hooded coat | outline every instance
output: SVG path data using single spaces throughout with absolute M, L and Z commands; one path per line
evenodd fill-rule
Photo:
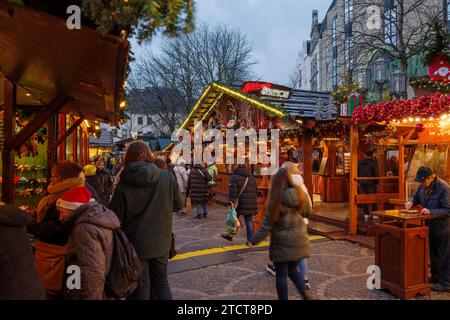
M 271 236 L 269 248 L 269 257 L 271 261 L 278 262 L 283 262 L 298 261 L 311 255 L 310 247 L 307 232 L 307 228 L 304 222 L 303 218 L 308 218 L 312 213 L 312 209 L 308 202 L 306 205 L 305 212 L 301 213 L 297 209 L 300 200 L 296 188 L 288 188 L 282 191 L 280 214 L 280 219 L 275 222 L 271 220 L 268 210 L 266 210 L 263 223 L 256 233 L 253 236 L 250 241 L 253 245 L 262 241 L 270 234 Z
M 190 196 L 193 202 L 196 203 L 207 202 L 209 199 L 209 191 L 208 182 L 212 180 L 212 178 L 206 169 L 203 168 L 199 165 L 195 165 L 193 169 L 190 172 L 188 182 L 187 192 Z
M 111 265 L 113 249 L 113 230 L 120 228 L 120 223 L 115 213 L 110 210 L 100 203 L 94 202 L 90 202 L 75 210 L 73 214 L 74 226 L 68 242 L 68 249 L 66 259 L 66 271 L 68 266 L 73 265 L 80 267 L 81 280 L 80 289 L 75 289 L 69 290 L 65 285 L 65 297 L 69 299 L 85 300 L 100 300 L 106 298 L 105 291 L 105 279 Z M 67 282 L 63 281 L 63 286 Z
M 377 177 L 379 176 L 378 167 L 376 162 L 374 159 L 365 157 L 367 158 L 362 159 L 358 161 L 358 176 L 361 177 Z M 363 180 L 359 182 L 359 185 L 363 187 L 368 186 L 375 186 L 378 184 L 378 180 Z
M 29 214 L 9 205 L 0 205 L 0 300 L 11 299 L 17 300 L 22 299 L 30 300 L 41 299 L 45 299 L 46 295 L 43 285 L 37 274 L 35 267 L 30 243 L 27 234 L 26 227 L 32 220 L 32 216 Z
M 115 191 L 111 201 L 110 207 L 117 215 L 128 238 L 134 246 L 140 259 L 147 259 L 156 258 L 168 255 L 170 249 L 172 237 L 172 226 L 173 212 L 182 209 L 184 204 L 184 200 L 181 196 L 175 176 L 166 170 L 162 170 L 153 164 L 137 162 L 134 162 L 127 165 L 124 169 L 121 175 L 120 181 Z
M 244 167 L 237 167 L 233 172 L 230 178 L 229 191 L 229 201 L 234 202 L 238 200 L 238 205 L 236 211 L 238 215 L 254 215 L 258 213 L 258 206 L 257 201 L 258 191 L 254 177 L 251 174 L 249 169 Z M 249 178 L 244 190 L 243 189 L 246 178 Z M 242 193 L 239 195 L 242 189 Z

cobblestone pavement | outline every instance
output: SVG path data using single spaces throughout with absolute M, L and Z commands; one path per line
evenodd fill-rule
M 248 252 L 240 254 L 243 260 L 170 275 L 169 280 L 175 299 L 234 299 L 238 300 L 269 299 L 277 299 L 275 287 L 275 278 L 266 272 L 265 265 L 268 261 L 268 250 Z M 365 273 L 368 266 L 374 264 L 374 251 L 346 241 L 335 241 L 327 239 L 312 241 L 312 257 L 308 260 L 309 268 L 309 277 L 312 287 L 312 293 L 316 299 L 343 300 L 358 300 L 362 299 L 379 300 L 391 300 L 396 298 L 387 292 L 367 289 L 366 282 L 369 275 Z M 209 248 L 222 247 L 231 244 L 220 237 L 220 233 L 224 231 L 226 208 L 215 205 L 210 208 L 210 213 L 207 219 L 194 219 L 194 213 L 183 216 L 177 214 L 174 219 L 174 232 L 176 236 L 176 246 L 179 253 Z M 450 294 L 438 294 L 433 292 L 430 297 L 423 297 L 418 299 L 443 299 L 450 300 Z M 295 300 L 301 299 L 294 287 L 289 280 L 289 291 L 290 299 Z M 241 230 L 232 244 L 245 244 L 245 230 Z

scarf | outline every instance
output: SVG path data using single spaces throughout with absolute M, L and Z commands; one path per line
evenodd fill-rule
M 50 207 L 52 207 L 63 193 L 68 190 L 75 187 L 84 186 L 85 184 L 85 180 L 84 176 L 80 177 L 66 179 L 60 182 L 50 184 L 47 189 L 49 195 L 41 199 L 38 205 L 37 212 L 37 222 L 40 223 L 44 218 L 44 216 Z

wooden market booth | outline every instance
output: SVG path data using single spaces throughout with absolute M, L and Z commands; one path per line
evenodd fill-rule
M 216 83 L 210 84 L 203 92 L 200 98 L 180 128 L 194 132 L 195 121 L 202 121 L 204 130 L 211 128 L 218 129 L 223 132 L 228 128 L 236 129 L 240 128 L 249 129 L 280 129 L 280 151 L 287 154 L 290 160 L 298 163 L 304 177 L 305 183 L 312 198 L 314 191 L 330 195 L 325 201 L 341 201 L 344 205 L 348 205 L 344 170 L 340 172 L 337 164 L 336 157 L 340 137 L 336 135 L 335 127 L 328 131 L 329 136 L 324 141 L 325 147 L 329 154 L 330 161 L 324 161 L 324 170 L 320 173 L 322 180 L 322 185 L 317 187 L 314 182 L 319 174 L 313 174 L 313 154 L 318 145 L 318 130 L 322 124 L 336 123 L 337 119 L 337 114 L 329 94 L 325 93 L 291 89 L 286 87 L 264 82 L 246 82 L 240 89 L 232 88 Z M 260 196 L 259 200 L 260 214 L 256 222 L 257 225 L 261 220 L 269 185 L 269 177 L 260 173 L 265 168 L 258 163 L 250 166 L 259 186 Z M 232 172 L 232 165 L 218 164 L 220 176 L 220 181 L 217 195 L 215 199 L 218 203 L 226 204 L 228 200 L 229 179 Z M 333 198 L 340 189 L 340 199 Z M 339 128 L 346 125 L 339 121 Z M 223 145 L 225 155 L 227 145 Z M 245 153 L 248 154 L 248 146 Z
M 13 204 L 13 197 L 16 151 L 30 140 L 37 131 L 44 127 L 47 132 L 47 168 L 51 168 L 56 161 L 71 160 L 83 164 L 87 162 L 89 150 L 89 136 L 98 121 L 114 123 L 118 120 L 128 56 L 129 44 L 127 40 L 109 34 L 103 35 L 97 31 L 84 26 L 78 30 L 69 30 L 66 25 L 66 20 L 26 6 L 14 4 L 8 1 L 0 0 L 0 87 L 0 104 L 1 108 L 4 140 L 2 151 L 2 201 Z M 27 121 L 22 128 L 16 128 L 17 110 L 31 110 L 34 116 Z
M 394 101 L 357 108 L 353 118 L 354 122 L 351 133 L 352 165 L 351 173 L 350 230 L 353 235 L 357 233 L 357 205 L 377 203 L 378 209 L 371 214 L 378 219 L 374 224 L 375 246 L 375 264 L 381 269 L 381 288 L 386 290 L 403 299 L 409 299 L 418 294 L 429 294 L 428 229 L 425 222 L 434 216 L 424 215 L 416 210 L 405 210 L 404 202 L 411 200 L 418 185 L 414 180 L 417 169 L 421 166 L 426 165 L 433 169 L 440 178 L 450 183 L 450 94 L 434 93 L 410 100 Z M 371 147 L 377 148 L 377 157 L 380 176 L 375 178 L 366 178 L 358 177 L 357 165 L 361 149 L 367 148 L 366 143 L 361 143 L 360 137 L 364 137 L 368 140 L 375 140 Z M 358 183 L 364 179 L 379 180 L 376 194 L 358 194 Z M 398 175 L 385 174 L 390 170 L 385 166 L 389 159 L 388 152 L 395 152 L 398 157 Z

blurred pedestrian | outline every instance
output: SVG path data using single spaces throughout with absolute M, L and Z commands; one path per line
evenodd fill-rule
M 186 206 L 186 193 L 188 182 L 189 177 L 186 168 L 186 162 L 187 161 L 182 158 L 177 159 L 177 164 L 174 169 L 175 174 L 181 195 L 185 202 L 184 206 L 180 212 L 180 213 L 185 214 L 184 210 Z
M 172 296 L 167 277 L 168 256 L 172 241 L 172 226 L 173 212 L 182 208 L 183 204 L 176 179 L 170 172 L 158 168 L 153 162 L 153 158 L 148 145 L 137 140 L 128 146 L 124 161 L 124 168 L 118 185 L 111 200 L 110 208 L 116 213 L 129 240 L 134 246 L 142 264 L 143 271 L 139 286 L 129 299 L 146 300 L 150 299 L 165 300 L 171 300 Z
M 206 219 L 208 212 L 207 204 L 209 200 L 209 194 L 208 183 L 211 179 L 211 177 L 206 169 L 201 166 L 200 164 L 196 164 L 190 172 L 188 182 L 187 189 L 187 193 L 196 207 L 197 214 L 196 218 L 201 220 L 202 216 Z
M 96 173 L 94 177 L 90 180 L 89 184 L 91 184 L 94 188 L 98 197 L 98 202 L 108 206 L 113 189 L 113 179 L 109 171 L 105 167 L 105 163 L 102 159 L 96 162 Z
M 373 150 L 369 150 L 365 152 L 364 158 L 358 161 L 358 177 L 379 177 L 378 166 L 376 162 L 373 158 Z M 359 194 L 373 194 L 377 192 L 378 180 L 360 180 L 359 183 Z M 363 205 L 364 215 L 364 220 L 368 221 L 370 211 L 368 203 Z M 377 208 L 377 204 L 371 204 L 371 210 L 376 212 Z
M 92 196 L 96 201 L 100 202 L 100 200 L 95 189 L 96 185 L 97 187 L 96 172 L 97 168 L 93 165 L 89 165 L 89 164 L 83 167 L 83 168 L 86 181 L 85 180 L 85 185 L 87 189 L 91 192 Z
M 31 246 L 26 230 L 26 226 L 31 223 L 33 218 L 31 214 L 4 203 L 0 202 L 0 300 L 34 300 L 46 298 L 46 292 L 35 268 Z
M 276 288 L 279 300 L 287 300 L 288 296 L 287 277 L 289 277 L 305 300 L 311 298 L 310 294 L 305 289 L 304 277 L 300 272 L 298 267 L 299 261 L 310 256 L 310 248 L 309 241 L 303 217 L 311 215 L 311 207 L 308 202 L 307 196 L 301 188 L 296 186 L 286 169 L 280 168 L 276 174 L 272 177 L 268 201 L 263 223 L 260 228 L 253 236 L 249 244 L 256 245 L 270 234 L 270 239 L 269 254 L 270 260 L 274 262 L 276 273 Z
M 238 217 L 243 216 L 245 222 L 246 228 L 247 241 L 249 241 L 253 235 L 253 216 L 258 213 L 258 205 L 257 203 L 258 191 L 255 179 L 248 168 L 244 163 L 236 166 L 230 178 L 229 191 L 229 202 L 238 205 L 235 207 Z

